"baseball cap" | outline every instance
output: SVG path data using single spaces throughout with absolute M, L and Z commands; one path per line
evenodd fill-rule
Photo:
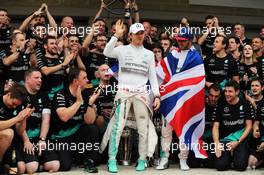
M 193 34 L 191 30 L 187 27 L 180 27 L 179 33 L 178 34 L 175 38 L 178 40 L 185 41 L 194 39 L 193 38 Z
M 129 29 L 129 33 L 131 33 L 135 34 L 140 31 L 144 31 L 145 30 L 143 25 L 140 23 L 135 23 L 131 25 Z

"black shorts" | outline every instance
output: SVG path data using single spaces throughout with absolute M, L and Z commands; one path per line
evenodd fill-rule
M 51 150 L 44 150 L 40 156 L 38 155 L 38 151 L 36 150 L 34 155 L 26 154 L 28 153 L 24 152 L 24 145 L 25 144 L 21 143 L 16 147 L 16 157 L 18 162 L 21 161 L 25 162 L 26 163 L 34 162 L 35 161 L 40 163 L 40 164 L 56 160 L 59 160 L 57 155 L 55 151 Z M 38 139 L 36 140 L 32 139 L 34 140 L 30 140 L 32 144 L 37 145 L 38 141 Z

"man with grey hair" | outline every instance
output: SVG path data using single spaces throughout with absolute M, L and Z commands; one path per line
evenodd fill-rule
M 245 35 L 245 26 L 239 23 L 238 23 L 234 25 L 234 30 L 233 28 L 234 35 L 240 39 L 240 46 L 239 50 L 242 51 L 243 46 L 247 44 L 251 45 L 249 44 L 251 44 L 251 39 L 247 38 Z

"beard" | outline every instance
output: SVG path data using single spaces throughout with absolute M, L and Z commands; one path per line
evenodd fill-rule
M 97 47 L 97 49 L 99 52 L 103 52 L 104 51 L 104 47 Z
M 48 49 L 47 51 L 49 54 L 55 56 L 53 55 L 58 55 L 58 53 L 53 51 L 52 49 Z

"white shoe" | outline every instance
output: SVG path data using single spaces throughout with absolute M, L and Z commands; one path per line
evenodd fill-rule
M 161 158 L 159 164 L 156 168 L 158 170 L 163 170 L 168 168 L 169 167 L 169 163 L 168 158 Z
M 184 171 L 186 171 L 190 170 L 189 166 L 188 166 L 186 161 L 188 160 L 184 159 L 180 159 L 180 169 Z

